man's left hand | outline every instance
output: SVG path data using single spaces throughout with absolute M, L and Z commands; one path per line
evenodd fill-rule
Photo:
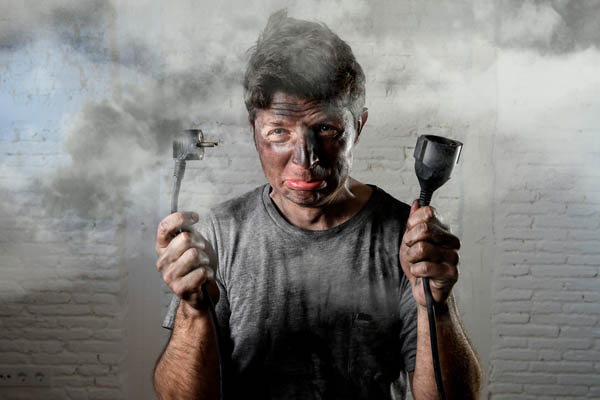
M 426 303 L 422 281 L 421 277 L 429 277 L 430 285 L 435 302 L 440 303 L 445 302 L 458 278 L 459 274 L 458 268 L 460 241 L 455 235 L 451 234 L 448 227 L 438 220 L 432 207 L 426 206 L 420 208 L 416 199 L 412 205 L 400 249 L 400 262 L 404 272 L 409 279 L 411 283 L 414 298 L 419 305 L 426 307 Z

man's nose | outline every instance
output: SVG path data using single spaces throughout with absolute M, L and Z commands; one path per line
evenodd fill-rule
M 314 168 L 319 162 L 317 151 L 317 144 L 314 132 L 307 130 L 299 135 L 295 145 L 292 161 L 296 164 L 306 169 Z

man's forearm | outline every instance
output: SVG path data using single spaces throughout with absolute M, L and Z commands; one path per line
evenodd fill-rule
M 177 311 L 174 328 L 169 342 L 156 366 L 154 374 L 154 385 L 159 399 L 203 399 L 210 400 L 219 398 L 219 363 L 214 336 L 208 312 L 195 310 L 182 300 Z
M 447 301 L 447 306 L 436 306 L 436 312 L 438 345 L 446 399 L 461 399 L 466 400 L 479 398 L 482 375 L 480 364 L 477 355 L 468 340 L 451 296 Z M 412 384 L 412 388 L 415 400 L 438 398 L 432 360 L 427 309 L 418 305 L 418 333 L 416 361 Z

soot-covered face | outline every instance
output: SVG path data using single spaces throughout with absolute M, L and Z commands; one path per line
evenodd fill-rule
M 273 96 L 270 108 L 257 110 L 254 126 L 255 141 L 265 175 L 273 190 L 271 194 L 272 198 L 282 201 L 289 201 L 299 206 L 319 207 L 332 202 L 343 192 L 352 161 L 352 150 L 360 132 L 361 124 L 356 128 L 351 112 L 346 108 L 327 102 L 304 99 L 278 92 Z

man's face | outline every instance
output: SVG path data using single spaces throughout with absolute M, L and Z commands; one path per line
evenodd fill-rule
M 257 111 L 254 127 L 255 141 L 265 175 L 273 190 L 272 197 L 291 202 L 301 206 L 318 207 L 331 202 L 341 193 L 347 178 L 352 160 L 352 150 L 357 138 L 357 133 L 351 112 L 347 108 L 343 108 L 327 102 L 303 99 L 278 92 L 273 96 L 270 108 Z

